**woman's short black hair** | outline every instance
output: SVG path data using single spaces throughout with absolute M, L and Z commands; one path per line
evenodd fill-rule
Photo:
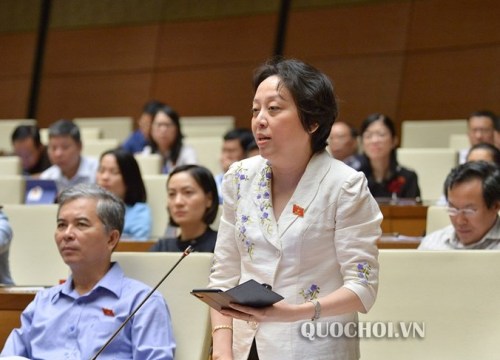
M 139 202 L 145 203 L 147 200 L 147 195 L 145 187 L 139 167 L 134 155 L 123 149 L 119 148 L 106 151 L 102 153 L 100 159 L 107 155 L 111 155 L 115 157 L 126 188 L 124 199 L 124 204 L 131 206 Z
M 307 131 L 311 133 L 311 142 L 312 152 L 316 153 L 324 150 L 327 144 L 327 140 L 332 126 L 338 114 L 338 109 L 333 87 L 332 83 L 326 75 L 310 65 L 295 59 L 286 59 L 279 57 L 275 57 L 267 62 L 256 70 L 254 74 L 253 82 L 254 94 L 259 86 L 268 77 L 276 75 L 280 80 L 279 87 L 284 86 L 291 94 L 296 105 L 303 128 Z
M 167 182 L 167 192 L 168 190 L 168 185 L 172 176 L 178 173 L 185 172 L 189 173 L 196 182 L 203 190 L 206 195 L 211 195 L 212 199 L 212 204 L 205 212 L 203 220 L 208 226 L 215 221 L 218 211 L 219 204 L 217 186 L 212 173 L 205 166 L 190 164 L 188 165 L 182 165 L 174 168 L 174 169 L 169 175 Z M 178 225 L 169 214 L 169 223 L 173 226 L 178 226 Z

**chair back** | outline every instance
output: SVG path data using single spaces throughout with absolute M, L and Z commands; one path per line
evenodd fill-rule
M 78 125 L 80 129 L 87 127 L 99 128 L 101 131 L 101 137 L 104 139 L 116 139 L 120 143 L 124 141 L 131 133 L 133 129 L 133 121 L 132 117 L 89 117 L 85 118 L 81 117 L 82 118 L 74 118 L 74 122 Z
M 160 175 L 162 167 L 162 159 L 161 155 L 155 153 L 153 154 L 149 154 L 145 155 L 141 154 L 135 154 L 134 156 L 137 162 L 141 172 L 141 176 L 148 175 Z
M 7 175 L 3 176 L 0 176 L 0 205 L 13 204 L 23 204 L 25 196 L 26 180 L 22 175 Z
M 426 233 L 427 235 L 435 231 L 443 228 L 451 224 L 451 222 L 445 206 L 432 205 L 428 207 L 427 211 L 426 224 Z
M 497 359 L 500 352 L 499 331 L 500 313 L 497 309 L 500 302 L 500 289 L 498 277 L 500 270 L 500 251 L 490 250 L 430 251 L 408 250 L 381 250 L 379 255 L 380 271 L 378 297 L 372 309 L 366 314 L 359 314 L 359 320 L 367 324 L 393 324 L 394 336 L 383 335 L 361 338 L 360 344 L 361 359 L 369 360 L 403 359 L 407 360 L 438 359 L 442 360 Z M 404 330 L 409 330 L 410 338 L 403 338 Z M 400 326 L 400 321 L 404 323 L 404 328 Z
M 9 263 L 12 276 L 16 285 L 25 286 L 50 286 L 57 285 L 61 279 L 66 279 L 69 273 L 69 269 L 62 259 L 55 243 L 54 237 L 58 204 L 42 205 L 18 205 L 6 204 L 3 209 L 13 230 L 13 239 L 10 246 Z
M 88 140 L 82 143 L 82 155 L 99 159 L 102 153 L 106 151 L 114 149 L 118 147 L 119 143 L 117 139 L 98 139 L 96 140 Z
M 196 152 L 198 163 L 199 164 L 204 166 L 210 170 L 214 176 L 222 171 L 220 163 L 220 159 L 221 151 L 223 144 L 223 140 L 222 136 L 214 137 L 216 136 L 208 136 L 204 137 L 200 136 L 194 137 L 185 137 L 185 143 L 193 147 Z
M 11 140 L 11 136 L 15 128 L 19 125 L 37 125 L 36 119 L 0 119 L 0 153 L 12 153 L 13 151 Z
M 227 131 L 234 128 L 235 120 L 233 116 L 183 116 L 180 119 L 183 135 L 187 137 L 217 137 L 221 139 Z
M 406 148 L 447 148 L 449 143 L 449 134 L 467 134 L 467 120 L 463 119 L 458 120 L 406 120 L 402 122 L 401 129 L 401 147 Z
M 209 310 L 208 306 L 191 295 L 190 291 L 195 288 L 203 288 L 207 287 L 213 253 L 192 253 L 183 260 L 158 289 L 163 295 L 169 307 L 177 347 L 175 355 L 175 360 L 207 360 L 209 355 L 209 349 L 211 341 Z M 144 253 L 122 252 L 113 254 L 113 260 L 119 263 L 127 276 L 136 279 L 154 287 L 181 257 L 181 253 Z
M 153 217 L 152 222 L 152 229 L 151 234 L 152 238 L 157 238 L 163 236 L 165 233 L 169 220 L 167 209 L 167 195 L 166 186 L 168 175 L 166 174 L 162 174 L 158 175 L 142 175 L 147 194 L 147 204 L 149 205 Z
M 11 175 L 21 175 L 22 173 L 22 165 L 20 157 L 16 156 L 0 156 L 0 176 Z
M 456 150 L 447 148 L 397 148 L 397 159 L 400 164 L 413 170 L 417 173 L 419 186 L 421 191 L 421 198 L 427 201 L 434 202 L 441 198 L 443 191 L 443 185 L 445 180 L 451 169 L 457 165 L 458 157 Z
M 449 143 L 448 147 L 452 149 L 454 149 L 458 151 L 464 149 L 469 149 L 471 145 L 470 144 L 469 138 L 467 134 L 450 134 L 449 137 Z

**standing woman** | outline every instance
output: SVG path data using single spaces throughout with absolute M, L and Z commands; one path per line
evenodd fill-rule
M 215 247 L 217 232 L 211 229 L 210 225 L 215 221 L 218 210 L 218 196 L 217 187 L 213 175 L 207 168 L 197 165 L 183 165 L 175 168 L 171 173 L 167 181 L 167 207 L 170 221 L 169 225 L 180 228 L 178 237 L 162 238 L 152 247 L 150 251 L 177 252 L 184 251 L 190 244 L 195 252 L 213 252 Z
M 152 221 L 152 217 L 150 207 L 146 202 L 147 198 L 146 191 L 139 167 L 133 155 L 124 149 L 115 149 L 106 151 L 101 155 L 98 169 L 96 177 L 96 181 L 98 185 L 113 193 L 120 198 L 124 202 L 126 206 L 124 228 L 122 234 L 121 239 L 139 241 L 146 241 L 151 237 Z
M 197 156 L 195 150 L 188 145 L 183 144 L 183 135 L 181 129 L 180 119 L 178 113 L 168 105 L 164 105 L 158 108 L 152 122 L 151 129 L 150 144 L 143 149 L 143 154 L 159 153 L 163 158 L 162 173 L 168 174 L 177 166 L 188 164 L 197 164 Z
M 396 148 L 398 144 L 398 139 L 393 121 L 386 115 L 375 113 L 367 117 L 363 122 L 361 126 L 361 136 L 363 148 L 363 154 L 361 160 L 362 165 L 360 169 L 366 176 L 368 180 L 368 186 L 373 196 L 377 198 L 420 198 L 420 190 L 418 184 L 417 174 L 413 171 L 399 165 L 396 156 Z
M 297 60 L 275 59 L 260 67 L 254 75 L 254 95 L 252 109 L 252 130 L 261 155 L 234 163 L 227 172 L 223 184 L 223 213 L 220 224 L 209 287 L 226 290 L 250 279 L 271 285 L 273 290 L 285 299 L 269 307 L 259 309 L 235 305 L 230 309 L 219 312 L 212 309 L 213 360 L 230 359 L 240 360 L 253 359 L 269 360 L 280 359 L 296 360 L 311 359 L 359 359 L 358 338 L 325 338 L 312 341 L 300 335 L 303 322 L 319 319 L 326 324 L 336 321 L 344 323 L 357 321 L 357 312 L 367 312 L 375 301 L 378 284 L 377 240 L 381 233 L 380 225 L 382 218 L 378 205 L 369 192 L 365 176 L 330 156 L 325 149 L 330 130 L 337 114 L 337 107 L 332 85 L 328 77 L 311 66 Z

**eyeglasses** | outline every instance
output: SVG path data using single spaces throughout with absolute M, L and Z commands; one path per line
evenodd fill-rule
M 156 122 L 158 123 L 153 122 L 153 127 L 158 128 L 167 128 L 167 129 L 171 128 L 175 126 L 173 123 L 162 123 Z
M 466 217 L 472 217 L 476 214 L 478 210 L 469 208 L 459 209 L 452 207 L 448 207 L 447 209 L 447 213 L 451 216 L 453 217 L 458 215 L 461 213 Z
M 376 137 L 378 139 L 384 139 L 390 136 L 389 132 L 367 132 L 362 135 L 362 139 L 367 140 L 369 140 Z

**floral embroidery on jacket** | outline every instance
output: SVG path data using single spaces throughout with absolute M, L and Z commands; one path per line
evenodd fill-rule
M 257 201 L 259 204 L 259 209 L 261 213 L 260 218 L 261 225 L 264 227 L 269 235 L 272 235 L 273 231 L 272 223 L 270 217 L 270 212 L 272 209 L 271 194 L 270 194 L 272 174 L 270 166 L 268 162 L 265 167 L 262 169 L 258 183 L 257 196 Z
M 235 172 L 234 175 L 233 181 L 237 187 L 236 190 L 237 199 L 238 201 L 241 197 L 241 193 L 240 195 L 241 189 L 241 182 L 249 180 L 247 173 L 246 175 L 247 169 L 243 167 L 241 162 L 237 167 Z
M 370 274 L 371 270 L 371 266 L 366 262 L 362 263 L 358 263 L 357 265 L 358 277 L 361 281 L 362 283 L 367 284 L 369 279 L 368 278 Z
M 303 289 L 298 293 L 303 296 L 304 300 L 307 301 L 317 299 L 318 296 L 320 292 L 320 287 L 315 284 L 310 284 L 312 285 L 308 288 L 310 289 Z
M 245 248 L 251 259 L 252 259 L 255 244 L 252 241 L 247 238 L 247 231 L 246 224 L 251 223 L 251 220 L 249 216 L 243 215 L 241 215 L 237 217 L 236 225 L 238 229 L 238 237 L 240 241 L 242 241 Z

